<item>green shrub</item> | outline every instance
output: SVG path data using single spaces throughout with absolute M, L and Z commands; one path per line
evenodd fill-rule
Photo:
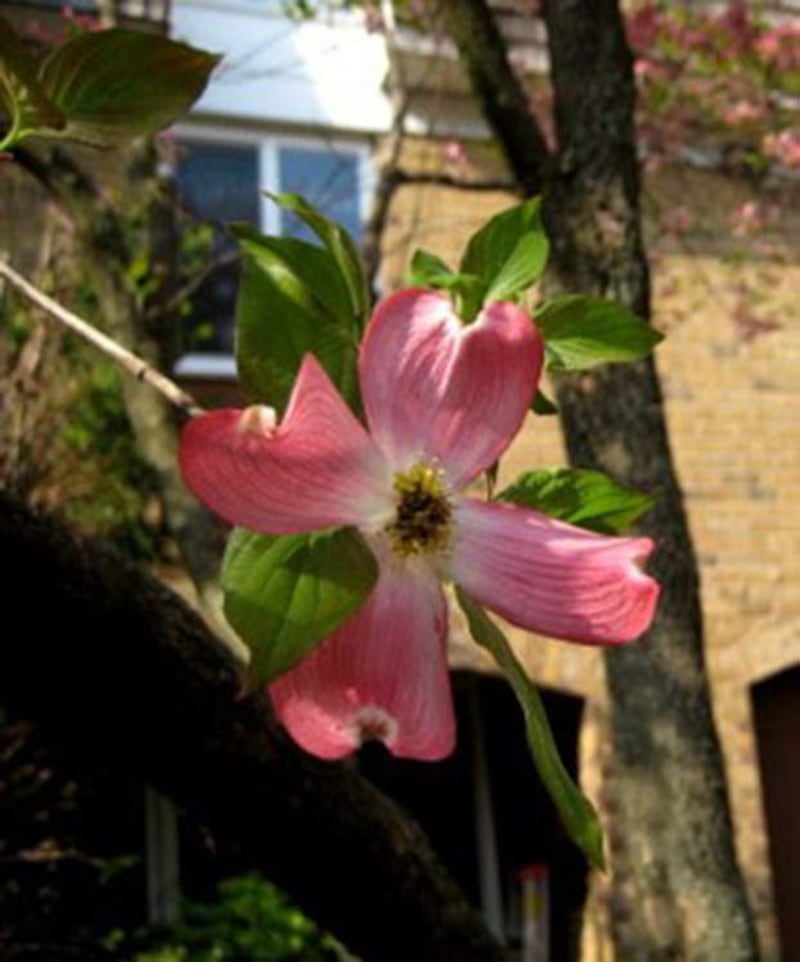
M 210 904 L 185 903 L 183 921 L 167 930 L 145 933 L 137 937 L 138 946 L 131 955 L 133 962 L 344 962 L 352 959 L 332 936 L 323 933 L 274 886 L 253 874 L 228 879 L 220 884 L 218 901 Z

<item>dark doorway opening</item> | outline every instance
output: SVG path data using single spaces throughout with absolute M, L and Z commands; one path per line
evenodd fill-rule
M 423 827 L 440 857 L 475 905 L 487 911 L 485 866 L 487 795 L 491 814 L 491 833 L 502 914 L 502 934 L 510 947 L 518 947 L 521 936 L 521 874 L 532 866 L 544 867 L 549 881 L 549 962 L 573 962 L 578 956 L 580 920 L 586 896 L 586 867 L 582 857 L 565 834 L 530 759 L 520 707 L 505 679 L 471 673 L 456 673 L 453 680 L 459 728 L 458 747 L 451 759 L 434 765 L 394 759 L 379 746 L 369 746 L 360 754 L 360 770 L 405 808 Z M 577 776 L 578 738 L 583 706 L 582 699 L 546 690 L 541 693 L 565 766 Z
M 800 665 L 771 676 L 752 687 L 751 692 L 766 817 L 779 937 L 784 962 L 800 961 L 800 915 L 797 911 L 797 898 L 800 888 L 800 764 Z

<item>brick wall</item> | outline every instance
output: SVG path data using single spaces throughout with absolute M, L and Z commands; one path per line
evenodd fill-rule
M 772 916 L 767 846 L 749 692 L 751 684 L 800 660 L 800 342 L 800 268 L 794 255 L 800 238 L 798 186 L 774 183 L 767 200 L 781 211 L 779 223 L 757 236 L 736 236 L 737 209 L 755 199 L 749 186 L 714 173 L 665 168 L 648 178 L 644 193 L 654 273 L 654 323 L 669 335 L 657 354 L 672 442 L 701 568 L 709 666 L 715 709 L 728 772 L 739 853 L 758 918 L 766 960 L 778 960 Z M 422 245 L 453 263 L 469 234 L 491 213 L 514 202 L 512 195 L 408 185 L 395 195 L 386 240 L 385 284 L 395 286 L 412 251 Z M 600 798 L 605 694 L 600 652 L 537 638 L 512 629 L 512 637 L 533 676 L 543 685 L 589 697 L 583 752 L 585 780 L 595 796 Z M 557 419 L 533 417 L 503 463 L 502 477 L 510 478 L 523 469 L 566 463 Z M 471 148 L 458 176 L 497 180 L 504 172 L 490 147 Z M 408 144 L 402 163 L 406 168 L 427 171 L 442 166 L 442 146 L 422 140 Z M 585 962 L 609 957 L 600 891 L 587 932 Z M 454 665 L 486 667 L 457 630 L 452 655 Z

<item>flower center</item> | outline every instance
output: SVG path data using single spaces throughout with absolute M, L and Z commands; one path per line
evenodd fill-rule
M 397 496 L 397 508 L 394 520 L 385 527 L 393 552 L 403 557 L 439 551 L 447 547 L 451 533 L 452 508 L 447 496 L 441 472 L 429 465 L 417 464 L 407 471 L 396 473 L 393 486 Z

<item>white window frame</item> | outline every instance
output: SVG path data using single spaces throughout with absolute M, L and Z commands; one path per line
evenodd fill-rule
M 344 137 L 340 134 L 299 134 L 280 131 L 262 131 L 244 128 L 236 129 L 214 125 L 182 124 L 172 129 L 179 144 L 216 144 L 234 147 L 255 147 L 257 151 L 257 169 L 261 194 L 259 208 L 259 229 L 266 234 L 277 236 L 280 232 L 280 208 L 263 194 L 263 190 L 280 191 L 279 179 L 279 150 L 286 147 L 337 152 L 351 154 L 357 158 L 358 196 L 358 208 L 362 224 L 366 223 L 374 190 L 375 172 L 372 142 L 366 138 Z M 176 375 L 201 379 L 235 380 L 237 376 L 235 360 L 231 354 L 216 352 L 191 352 L 182 356 L 173 369 Z
M 228 13 L 253 13 L 291 23 L 292 22 L 280 0 L 186 0 L 182 5 L 194 8 L 201 8 Z M 363 22 L 363 14 L 357 9 L 352 10 L 331 8 L 322 3 L 314 15 L 313 22 L 329 25 L 352 25 L 360 27 Z M 304 21 L 300 19 L 295 21 L 298 25 L 302 25 Z

